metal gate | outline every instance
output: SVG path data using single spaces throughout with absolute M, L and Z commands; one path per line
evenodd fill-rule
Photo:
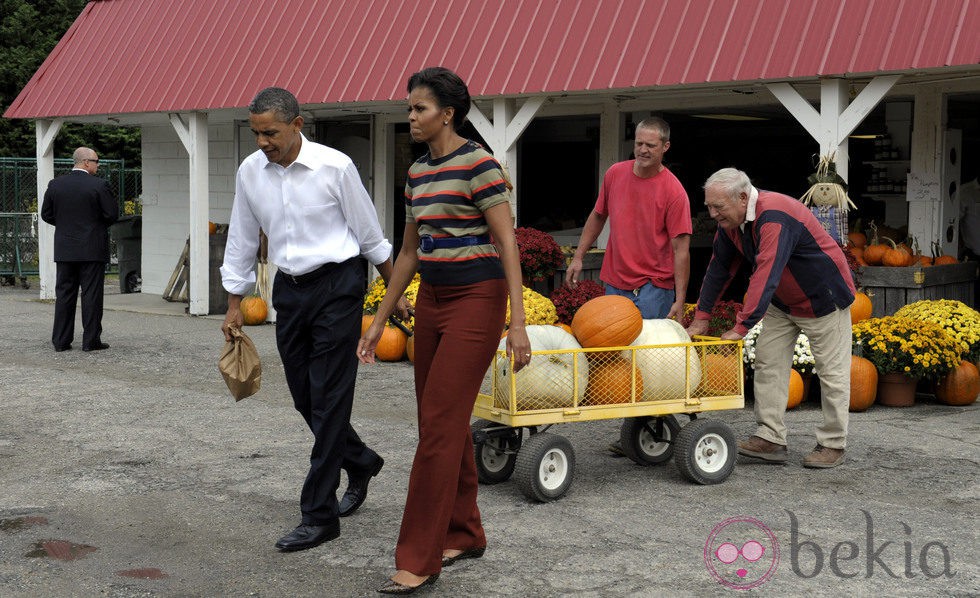
M 19 283 L 24 289 L 29 288 L 28 276 L 38 276 L 38 256 L 37 217 L 36 213 L 0 213 L 0 284 L 7 286 L 13 286 Z

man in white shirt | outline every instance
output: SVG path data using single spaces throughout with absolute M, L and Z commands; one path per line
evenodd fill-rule
M 371 201 L 350 158 L 336 150 L 307 140 L 301 132 L 303 122 L 295 96 L 285 89 L 272 87 L 261 90 L 249 105 L 249 124 L 260 149 L 244 159 L 237 172 L 235 196 L 221 274 L 224 287 L 229 293 L 227 314 L 221 329 L 229 341 L 231 328 L 242 327 L 240 300 L 254 288 L 260 227 L 268 238 L 268 258 L 278 268 L 272 297 L 277 316 L 277 344 L 294 404 L 315 435 L 310 468 L 301 493 L 302 523 L 275 545 L 282 551 L 306 550 L 339 536 L 339 516 L 351 515 L 365 499 L 368 481 L 380 471 L 384 460 L 362 442 L 349 423 L 357 368 L 356 347 L 359 336 L 363 298 L 366 288 L 366 259 L 376 266 L 386 283 L 392 271 L 392 246 L 384 237 Z M 336 499 L 341 467 L 348 472 L 349 487 L 339 505 Z M 398 311 L 407 316 L 404 301 Z

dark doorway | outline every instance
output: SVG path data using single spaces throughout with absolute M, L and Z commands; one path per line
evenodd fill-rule
M 517 217 L 518 226 L 526 226 L 549 232 L 582 227 L 595 204 L 600 176 L 598 169 L 598 134 L 599 118 L 595 116 L 536 118 L 521 137 L 518 148 L 519 162 L 517 188 L 520 199 Z

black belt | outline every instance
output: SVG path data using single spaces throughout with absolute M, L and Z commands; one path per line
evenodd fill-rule
M 437 249 L 457 248 L 467 246 L 481 245 L 490 243 L 490 239 L 489 235 L 468 236 L 456 237 L 446 237 L 436 238 L 424 233 L 419 240 L 419 248 L 422 253 L 430 253 Z
M 290 275 L 280 270 L 279 273 L 287 280 L 297 285 L 304 284 L 317 279 L 335 268 L 340 264 L 332 262 L 328 262 L 307 273 L 296 275 Z

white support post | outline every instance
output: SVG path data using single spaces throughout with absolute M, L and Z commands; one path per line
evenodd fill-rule
M 820 107 L 819 112 L 788 83 L 774 83 L 767 86 L 773 94 L 804 128 L 820 145 L 820 156 L 836 153 L 835 161 L 837 173 L 846 181 L 848 177 L 848 137 L 900 79 L 900 75 L 877 76 L 848 104 L 848 83 L 841 79 L 822 79 L 821 84 Z
M 385 114 L 378 114 L 373 117 L 372 138 L 372 149 L 373 153 L 372 168 L 372 190 L 373 202 L 384 234 L 390 239 L 394 236 L 396 226 L 404 223 L 394 223 L 394 199 L 392 195 L 393 184 L 391 167 L 394 163 L 394 138 L 393 115 Z
M 495 98 L 493 102 L 493 117 L 492 121 L 485 116 L 476 105 L 472 103 L 468 118 L 493 151 L 494 155 L 507 172 L 515 186 L 511 197 L 512 205 L 512 214 L 517 215 L 517 204 L 520 191 L 517 186 L 518 178 L 517 150 L 516 145 L 521 135 L 547 100 L 546 96 L 528 98 L 517 110 L 515 99 Z
M 820 118 L 820 136 L 817 140 L 820 144 L 820 156 L 834 155 L 836 172 L 847 182 L 848 176 L 848 148 L 847 133 L 842 135 L 840 130 L 841 116 L 848 105 L 848 92 L 846 82 L 840 79 L 823 79 L 821 83 Z
M 942 91 L 936 86 L 916 86 L 914 99 L 913 130 L 910 152 L 911 172 L 908 178 L 907 197 L 909 212 L 908 222 L 909 234 L 919 240 L 920 245 L 940 238 L 940 211 L 942 195 L 942 152 L 943 134 L 946 122 L 946 103 Z
M 36 156 L 37 214 L 38 248 L 40 299 L 54 299 L 56 295 L 55 291 L 56 283 L 56 268 L 54 260 L 54 227 L 42 221 L 40 217 L 44 194 L 50 181 L 54 178 L 54 157 L 53 153 L 54 141 L 63 123 L 62 119 L 53 120 L 36 120 Z
M 207 315 L 209 311 L 209 300 L 210 290 L 209 272 L 210 266 L 208 222 L 209 204 L 208 163 L 208 118 L 206 113 L 195 112 L 190 115 L 187 123 L 177 114 L 170 114 L 171 123 L 189 154 L 189 212 L 190 246 L 189 313 L 193 315 Z
M 606 171 L 614 164 L 622 160 L 621 150 L 625 136 L 625 117 L 614 103 L 605 103 L 600 114 L 599 162 L 600 186 Z M 608 220 L 596 241 L 596 248 L 605 248 L 607 244 L 609 235 L 609 226 Z

